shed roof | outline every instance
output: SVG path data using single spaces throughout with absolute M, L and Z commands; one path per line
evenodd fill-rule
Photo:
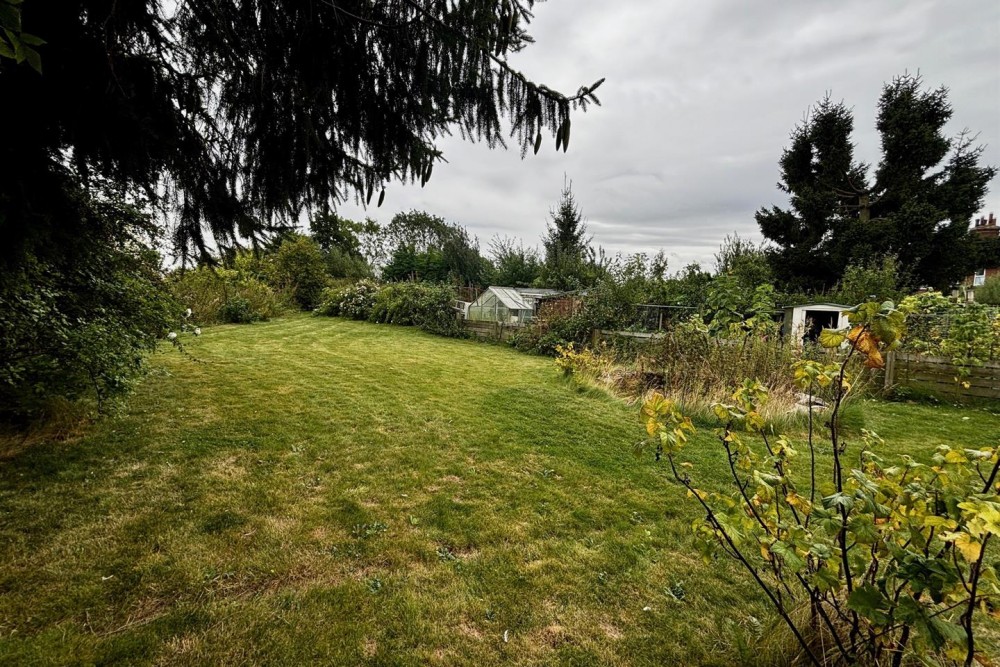
M 816 308 L 832 308 L 842 310 L 848 310 L 852 308 L 852 306 L 841 304 L 826 302 L 816 302 L 814 303 L 807 303 L 791 305 L 784 308 L 786 310 L 805 308 L 805 309 Z

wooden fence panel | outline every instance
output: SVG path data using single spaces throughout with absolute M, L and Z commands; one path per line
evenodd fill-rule
M 921 390 L 954 398 L 969 397 L 1000 399 L 1000 363 L 994 361 L 975 366 L 962 366 L 954 364 L 950 359 L 940 357 L 924 356 L 908 353 L 892 352 L 887 362 L 885 382 L 886 388 L 903 387 Z
M 471 333 L 475 337 L 487 339 L 498 339 L 502 341 L 506 341 L 517 331 L 524 327 L 494 322 L 463 320 L 464 328 Z

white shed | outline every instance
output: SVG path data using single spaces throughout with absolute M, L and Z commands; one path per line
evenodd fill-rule
M 784 308 L 783 329 L 783 335 L 798 343 L 815 342 L 823 329 L 842 329 L 848 326 L 848 319 L 845 313 L 852 306 L 830 303 L 809 303 Z
M 534 320 L 538 299 L 542 297 L 557 294 L 556 290 L 530 288 L 522 288 L 490 286 L 468 307 L 466 317 L 471 321 L 497 322 L 507 324 L 524 324 Z

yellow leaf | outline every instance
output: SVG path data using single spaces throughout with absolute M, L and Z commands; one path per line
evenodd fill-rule
M 973 539 L 968 533 L 960 532 L 945 533 L 941 535 L 941 540 L 954 542 L 956 548 L 960 551 L 967 562 L 972 563 L 977 561 L 981 553 L 982 547 L 981 543 Z

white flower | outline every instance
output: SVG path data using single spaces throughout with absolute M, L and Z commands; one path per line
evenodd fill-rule
M 167 339 L 171 341 L 175 340 L 177 337 L 177 333 L 172 331 L 167 334 Z
M 196 327 L 193 331 L 194 335 L 197 336 L 201 335 L 201 331 L 200 327 Z
M 184 317 L 187 318 L 191 317 L 192 313 L 192 309 L 191 308 L 187 308 L 185 312 Z

